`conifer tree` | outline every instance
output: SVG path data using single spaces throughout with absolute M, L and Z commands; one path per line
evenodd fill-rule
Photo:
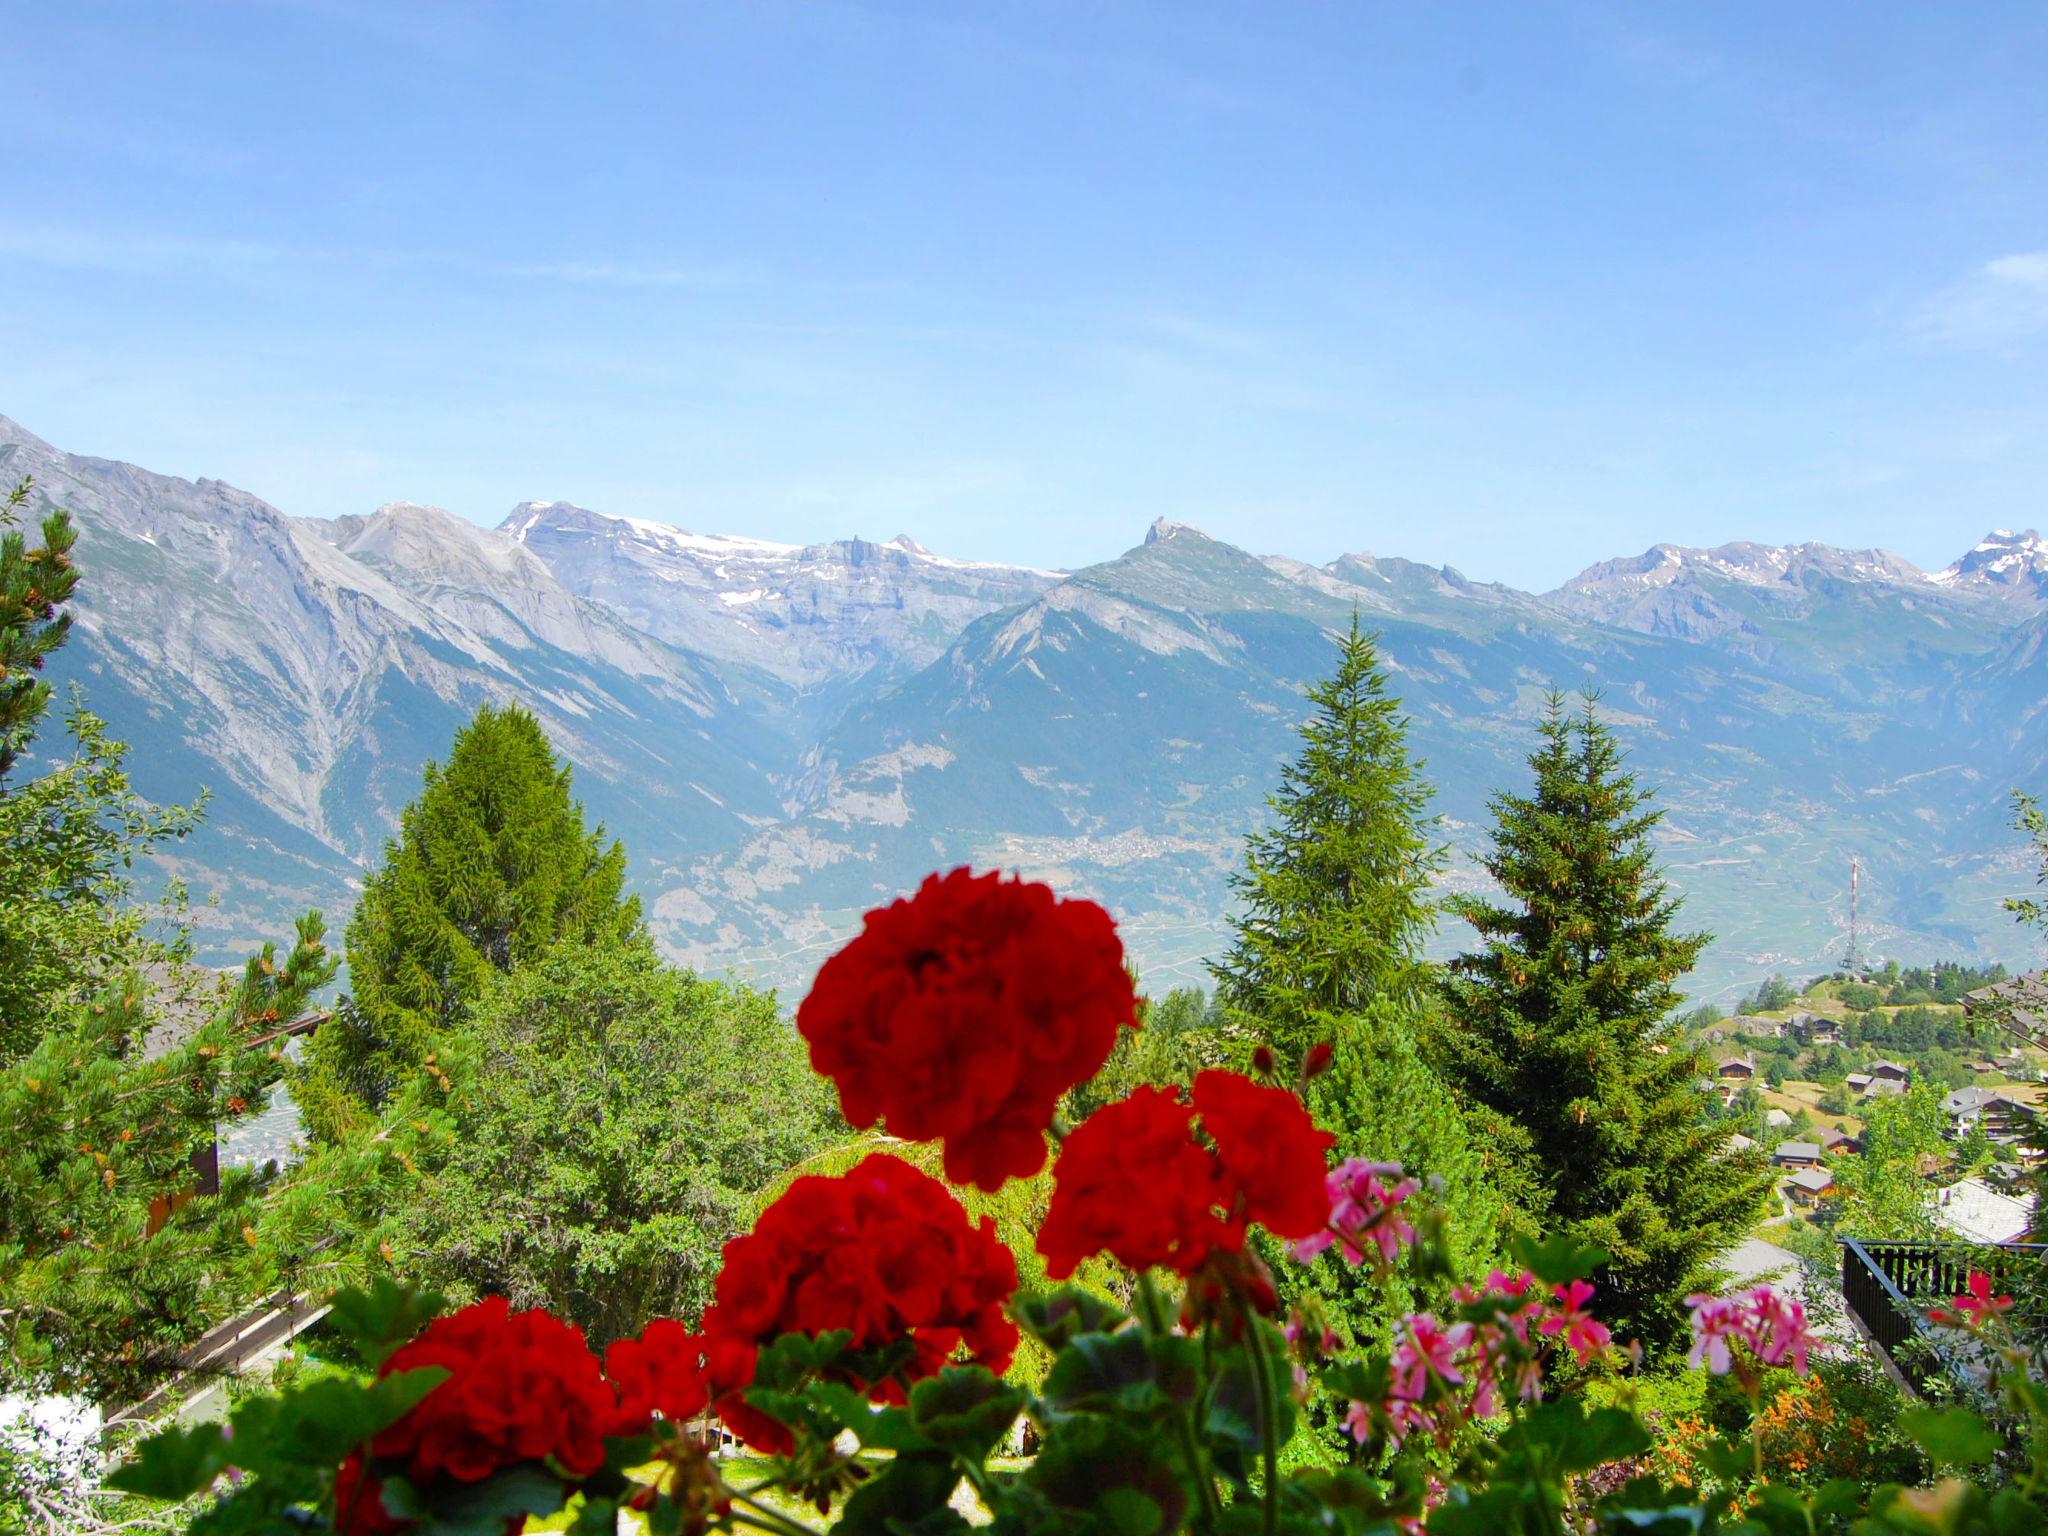
M 1246 869 L 1234 882 L 1242 904 L 1230 952 L 1214 969 L 1226 1014 L 1237 1037 L 1263 1039 L 1290 1065 L 1313 1044 L 1328 1042 L 1333 1052 L 1330 1071 L 1310 1084 L 1305 1097 L 1319 1124 L 1339 1136 L 1333 1156 L 1399 1162 L 1412 1173 L 1439 1181 L 1452 1245 L 1481 1268 L 1498 1254 L 1504 1232 L 1512 1223 L 1516 1168 L 1477 1136 L 1461 1105 L 1424 1057 L 1419 1040 L 1429 1030 L 1436 978 L 1422 950 L 1436 917 L 1430 886 L 1444 859 L 1428 807 L 1432 791 L 1407 747 L 1405 723 L 1370 635 L 1354 619 L 1338 643 L 1334 674 L 1309 688 L 1312 712 L 1301 728 L 1299 755 L 1282 769 L 1269 827 L 1247 837 Z M 1331 1322 L 1354 1338 L 1376 1337 L 1393 1315 L 1442 1299 L 1419 1296 L 1404 1282 L 1334 1264 L 1284 1265 L 1275 1272 L 1290 1295 L 1314 1294 Z
M 202 1188 L 193 1155 L 210 1149 L 223 1126 L 259 1110 L 286 1071 L 279 1027 L 301 1011 L 336 970 L 317 912 L 299 920 L 296 942 L 281 962 L 270 945 L 248 961 L 238 986 L 193 1030 L 164 1048 L 142 1049 L 151 1028 L 148 990 L 133 972 L 115 978 L 48 1028 L 28 1053 L 0 1069 L 0 1122 L 10 1129 L 0 1152 L 0 1382 L 82 1394 L 99 1403 L 130 1402 L 169 1369 L 180 1348 L 278 1281 L 257 1238 L 265 1180 L 256 1169 L 220 1169 L 216 1188 Z
M 38 676 L 48 655 L 64 642 L 72 620 L 63 608 L 75 588 L 78 575 L 70 557 L 76 536 L 66 511 L 53 508 L 42 521 L 40 544 L 31 548 L 23 531 L 14 525 L 34 486 L 31 480 L 23 477 L 0 502 L 0 606 L 0 779 L 4 779 L 49 702 L 50 686 Z
M 1343 1016 L 1382 997 L 1409 1006 L 1426 993 L 1429 973 L 1421 952 L 1436 920 L 1429 886 L 1444 862 L 1435 821 L 1426 811 L 1432 791 L 1407 747 L 1405 720 L 1390 693 L 1373 637 L 1361 630 L 1355 612 L 1349 632 L 1340 639 L 1337 670 L 1307 691 L 1313 710 L 1300 729 L 1300 752 L 1281 772 L 1280 787 L 1268 800 L 1272 824 L 1247 837 L 1245 869 L 1231 882 L 1241 906 L 1230 951 L 1213 969 L 1224 1005 L 1262 1019 L 1276 1046 L 1304 1049 L 1314 1015 Z
M 381 869 L 371 876 L 345 934 L 352 995 L 316 1038 L 294 1091 L 310 1128 L 329 1139 L 366 1123 L 402 1082 L 453 1043 L 465 1010 L 483 991 L 488 978 L 536 959 L 557 942 L 642 941 L 639 900 L 621 896 L 626 857 L 621 845 L 586 827 L 581 805 L 570 797 L 571 770 L 558 762 L 535 717 L 521 708 L 484 706 L 457 736 L 446 765 L 427 764 L 422 795 L 407 808 Z
M 1442 1038 L 1448 1072 L 1463 1091 L 1524 1135 L 1545 1224 L 1605 1249 L 1602 1313 L 1622 1336 L 1657 1344 L 1675 1336 L 1683 1298 L 1757 1218 L 1771 1183 L 1759 1156 L 1730 1154 L 1699 1085 L 1706 1066 L 1676 1027 L 1677 981 L 1689 971 L 1708 937 L 1674 930 L 1680 904 L 1657 870 L 1651 836 L 1660 819 L 1590 698 L 1576 715 L 1553 692 L 1531 763 L 1536 782 L 1529 796 L 1501 793 L 1491 802 L 1496 824 L 1485 867 L 1506 894 L 1503 903 L 1467 894 L 1445 904 L 1474 928 L 1481 947 L 1452 961 L 1447 989 L 1452 1025 Z

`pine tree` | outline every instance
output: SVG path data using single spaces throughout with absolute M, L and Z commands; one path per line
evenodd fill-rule
M 1426 812 L 1432 792 L 1406 745 L 1406 721 L 1390 693 L 1373 637 L 1362 631 L 1355 613 L 1333 675 L 1308 689 L 1313 712 L 1300 728 L 1300 754 L 1282 769 L 1280 787 L 1268 800 L 1272 824 L 1247 838 L 1245 869 L 1231 882 L 1241 906 L 1228 956 L 1212 967 L 1224 1005 L 1262 1020 L 1274 1045 L 1297 1051 L 1307 1046 L 1313 1017 L 1352 1014 L 1380 997 L 1411 1006 L 1426 994 L 1429 976 L 1422 949 L 1436 921 L 1430 887 L 1444 860 L 1435 822 Z
M 331 1139 L 366 1123 L 406 1077 L 436 1060 L 491 977 L 536 959 L 556 943 L 642 940 L 639 899 L 622 897 L 625 850 L 585 825 L 582 806 L 570 797 L 570 769 L 558 762 L 536 719 L 521 708 L 485 706 L 456 737 L 446 765 L 427 764 L 423 793 L 403 814 L 399 837 L 387 845 L 384 867 L 371 876 L 345 934 L 352 995 L 316 1038 L 294 1091 L 310 1128 Z
M 221 1169 L 217 1189 L 200 1189 L 193 1156 L 212 1146 L 222 1126 L 261 1110 L 286 1071 L 279 1026 L 300 1012 L 337 969 L 317 912 L 300 919 L 296 942 L 280 964 L 272 945 L 248 961 L 239 984 L 197 1028 L 164 1046 L 150 1033 L 149 994 L 136 973 L 116 977 L 46 1030 L 31 1051 L 0 1069 L 0 1123 L 8 1126 L 0 1166 L 0 1381 L 84 1395 L 99 1403 L 130 1402 L 168 1370 L 180 1348 L 278 1282 L 258 1238 L 266 1179 L 254 1169 Z
M 1532 794 L 1495 796 L 1492 850 L 1483 863 L 1508 900 L 1460 895 L 1445 905 L 1475 929 L 1481 947 L 1452 961 L 1448 989 L 1452 1026 L 1442 1038 L 1446 1069 L 1463 1091 L 1523 1134 L 1548 1229 L 1568 1231 L 1606 1250 L 1601 1308 L 1619 1336 L 1660 1343 L 1675 1337 L 1683 1296 L 1707 1279 L 1715 1257 L 1749 1230 L 1769 1193 L 1770 1178 L 1759 1156 L 1730 1154 L 1699 1085 L 1706 1065 L 1675 1026 L 1676 982 L 1690 970 L 1708 936 L 1674 931 L 1680 904 L 1657 871 L 1651 834 L 1660 820 L 1590 698 L 1576 715 L 1553 693 L 1530 764 L 1536 777 Z
M 40 546 L 30 548 L 25 534 L 12 526 L 33 489 L 31 480 L 23 478 L 0 503 L 0 574 L 0 781 L 4 779 L 48 705 L 50 685 L 38 677 L 46 658 L 66 639 L 72 618 L 63 608 L 75 589 L 77 574 L 70 557 L 76 536 L 66 511 L 53 508 L 42 521 Z

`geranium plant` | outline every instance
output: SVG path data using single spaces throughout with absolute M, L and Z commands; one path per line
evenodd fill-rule
M 1000 1532 L 1122 1536 L 1619 1531 L 1821 1531 L 1864 1510 L 1863 1490 L 1833 1483 L 1811 1497 L 1737 1477 L 1710 1493 L 1628 1474 L 1651 1440 L 1627 1402 L 1596 1404 L 1576 1386 L 1634 1363 L 1597 1317 L 1599 1252 L 1564 1241 L 1523 1244 L 1515 1269 L 1455 1277 L 1426 1190 L 1398 1166 L 1355 1160 L 1329 1167 L 1331 1144 L 1289 1086 L 1227 1071 L 1202 1071 L 1189 1092 L 1144 1086 L 1069 1128 L 1057 1119 L 1061 1097 L 1102 1068 L 1121 1029 L 1138 1027 L 1137 1003 L 1109 915 L 1036 885 L 955 871 L 878 913 L 824 969 L 797 1022 L 852 1123 L 939 1144 L 949 1178 L 991 1189 L 1053 1163 L 1051 1204 L 1036 1243 L 1055 1282 L 1102 1255 L 1134 1271 L 1130 1310 L 1078 1286 L 1022 1294 L 1012 1254 L 936 1180 L 882 1151 L 835 1177 L 798 1177 L 726 1251 L 713 1303 L 693 1325 L 666 1319 L 596 1355 L 574 1327 L 491 1300 L 439 1317 L 437 1300 L 389 1283 L 336 1297 L 332 1319 L 370 1371 L 242 1401 L 228 1424 L 172 1429 L 146 1442 L 116 1483 L 167 1499 L 205 1494 L 193 1531 L 498 1534 L 564 1511 L 583 1536 L 638 1521 L 655 1536 L 726 1530 L 805 1536 L 828 1520 L 850 1536 L 943 1536 L 985 1519 Z M 1374 1347 L 1343 1353 L 1315 1316 L 1283 1315 L 1264 1251 L 1288 1262 L 1412 1267 L 1448 1302 L 1405 1317 Z M 1693 1301 L 1697 1363 L 1724 1373 L 1805 1367 L 1811 1339 L 1798 1304 L 1764 1291 Z M 1871 1529 L 1942 1529 L 1915 1499 L 1979 1500 L 1988 1531 L 2039 1531 L 2038 1479 L 2018 1491 L 1879 1495 Z M 1349 1434 L 1350 1464 L 1284 1470 L 1281 1451 L 1318 1397 Z M 1052 1354 L 1035 1390 L 1003 1377 L 1024 1333 Z M 1031 1455 L 998 1456 L 1021 1422 L 1034 1431 Z M 750 1480 L 732 1475 L 734 1445 L 750 1447 Z

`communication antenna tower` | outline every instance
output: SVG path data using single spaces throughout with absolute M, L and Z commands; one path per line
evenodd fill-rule
M 1843 971 L 1851 977 L 1861 977 L 1864 971 L 1864 964 L 1859 945 L 1859 912 L 1860 856 L 1852 854 L 1851 873 L 1849 926 L 1847 943 L 1843 958 Z

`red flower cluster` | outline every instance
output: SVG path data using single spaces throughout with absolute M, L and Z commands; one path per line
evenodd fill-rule
M 872 1154 L 840 1178 L 800 1177 L 761 1215 L 752 1232 L 728 1241 L 713 1303 L 702 1324 L 720 1410 L 733 1431 L 760 1445 L 764 1426 L 729 1393 L 751 1376 L 752 1351 L 784 1333 L 852 1332 L 851 1349 L 872 1351 L 908 1339 L 914 1351 L 901 1376 L 910 1380 L 933 1374 L 964 1348 L 971 1360 L 999 1373 L 1009 1365 L 1019 1334 L 1004 1309 L 1018 1282 L 1014 1260 L 986 1216 L 977 1226 L 944 1185 L 893 1155 Z M 854 1382 L 878 1401 L 902 1401 L 901 1379 Z
M 1322 1228 L 1329 1214 L 1324 1192 L 1327 1153 L 1336 1138 L 1318 1129 L 1294 1095 L 1227 1072 L 1205 1071 L 1195 1079 L 1192 1105 L 1181 1103 L 1177 1090 L 1146 1087 L 1096 1113 L 1066 1138 L 1055 1167 L 1054 1197 L 1036 1243 L 1052 1278 L 1063 1278 L 1095 1252 L 1106 1251 L 1134 1270 L 1159 1265 L 1190 1274 L 1214 1252 L 1240 1250 L 1248 1224 L 1257 1223 L 1283 1238 L 1302 1238 Z M 1196 1115 L 1213 1148 L 1195 1138 Z
M 380 1374 L 438 1365 L 451 1373 L 402 1419 L 374 1438 L 373 1454 L 423 1489 L 443 1475 L 461 1482 L 477 1482 L 512 1464 L 551 1460 L 572 1477 L 588 1476 L 605 1462 L 603 1437 L 618 1425 L 618 1399 L 580 1331 L 537 1309 L 512 1315 L 504 1297 L 494 1297 L 437 1320 L 386 1362 Z
M 514 1314 L 504 1298 L 496 1296 L 435 1321 L 385 1363 L 379 1375 L 437 1366 L 451 1373 L 401 1420 L 375 1436 L 369 1469 L 354 1455 L 343 1464 L 336 1481 L 337 1529 L 349 1536 L 388 1536 L 406 1527 L 383 1507 L 379 1486 L 385 1476 L 401 1474 L 423 1492 L 442 1479 L 471 1484 L 522 1462 L 549 1464 L 568 1479 L 584 1478 L 605 1464 L 605 1437 L 644 1434 L 656 1413 L 678 1422 L 704 1413 L 715 1391 L 728 1389 L 708 1363 L 706 1342 L 671 1320 L 655 1321 L 639 1337 L 613 1343 L 602 1368 L 579 1330 L 537 1310 Z
M 1136 1027 L 1136 997 L 1112 918 L 1093 901 L 1057 899 L 1049 886 L 960 869 L 927 878 L 913 897 L 867 913 L 863 931 L 825 963 L 796 1017 L 816 1070 L 835 1081 L 847 1121 L 862 1128 L 881 1120 L 892 1136 L 942 1143 L 947 1178 L 993 1191 L 1009 1177 L 1029 1177 L 1045 1164 L 1045 1138 L 1060 1096 L 1101 1069 L 1122 1026 Z

